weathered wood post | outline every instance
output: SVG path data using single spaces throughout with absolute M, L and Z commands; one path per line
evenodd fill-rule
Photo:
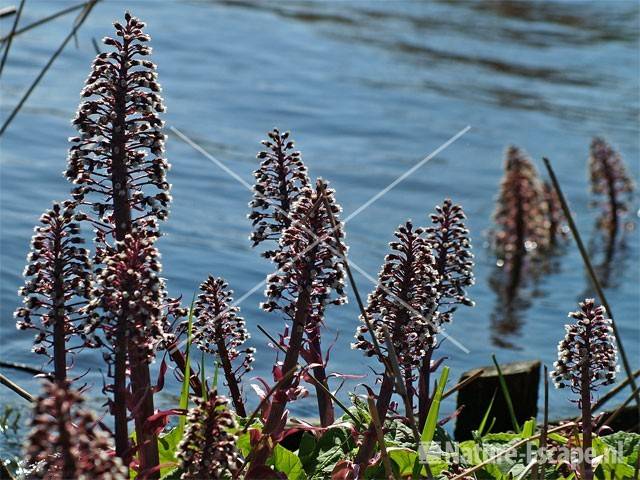
M 500 432 L 513 430 L 507 403 L 500 387 L 498 372 L 494 365 L 471 370 L 462 374 L 460 381 L 477 374 L 478 370 L 483 370 L 482 374 L 477 378 L 461 388 L 457 398 L 457 407 L 465 406 L 456 420 L 455 435 L 456 440 L 464 440 L 472 438 L 471 432 L 477 429 L 490 404 L 495 392 L 495 399 L 488 419 L 487 428 L 495 416 L 495 422 L 491 431 Z M 518 423 L 522 423 L 537 415 L 538 388 L 540 377 L 540 361 L 526 361 L 504 364 L 500 366 L 510 394 Z

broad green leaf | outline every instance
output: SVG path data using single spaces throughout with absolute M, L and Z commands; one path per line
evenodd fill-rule
M 177 427 L 173 427 L 169 432 L 160 435 L 158 439 L 159 461 L 160 465 L 167 464 L 178 464 L 177 454 L 177 450 L 182 437 Z M 161 476 L 168 475 L 171 471 L 175 469 L 176 465 L 164 467 L 160 469 Z
M 268 464 L 273 466 L 276 470 L 285 474 L 289 480 L 306 480 L 307 477 L 300 459 L 292 452 L 280 445 L 276 445 Z
M 248 456 L 251 450 L 250 437 L 250 432 L 245 432 L 237 437 L 236 445 L 238 449 L 246 459 L 247 455 Z
M 613 449 L 598 436 L 593 439 L 594 461 L 594 466 L 596 466 L 596 473 L 605 478 L 603 480 L 613 480 L 629 478 L 633 478 L 635 468 L 624 461 L 624 452 L 617 452 L 615 446 Z
M 417 452 L 408 448 L 400 447 L 391 447 L 387 449 L 389 457 L 398 468 L 398 474 L 403 477 L 412 475 L 416 462 L 421 463 Z M 428 455 L 427 458 L 432 474 L 437 475 L 441 473 L 448 465 L 446 461 L 436 456 Z M 426 475 L 426 469 L 423 464 L 421 467 L 421 475 Z
M 304 432 L 302 435 L 298 451 L 298 456 L 300 459 L 306 472 L 311 473 L 315 467 L 316 463 L 316 449 L 317 443 L 316 439 L 313 435 L 308 432 Z
M 640 434 L 627 432 L 618 432 L 601 437 L 599 438 L 615 451 L 619 451 L 622 455 L 624 460 L 627 464 L 634 465 L 637 459 L 638 453 L 640 450 Z

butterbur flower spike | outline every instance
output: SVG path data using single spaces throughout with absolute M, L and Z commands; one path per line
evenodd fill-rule
M 220 479 L 233 478 L 242 464 L 240 456 L 235 446 L 236 437 L 229 431 L 235 427 L 234 419 L 227 407 L 227 401 L 224 397 L 213 394 L 206 400 L 199 398 L 194 399 L 196 405 L 188 412 L 187 428 L 178 449 L 178 457 L 181 462 L 182 472 L 181 480 Z
M 575 323 L 566 326 L 566 335 L 558 346 L 558 358 L 550 375 L 557 388 L 568 388 L 579 396 L 578 404 L 582 412 L 582 423 L 583 439 L 582 446 L 584 450 L 582 467 L 583 478 L 589 480 L 593 479 L 593 467 L 591 463 L 592 433 L 592 403 L 593 394 L 599 386 L 612 384 L 618 371 L 617 360 L 617 350 L 610 319 L 608 319 L 604 308 L 596 305 L 593 299 L 586 299 L 580 305 L 580 310 L 568 314 L 571 318 L 576 319 Z
M 228 289 L 228 285 L 223 279 L 210 276 L 200 287 L 202 292 L 196 301 L 194 311 L 195 319 L 193 323 L 193 341 L 202 351 L 216 355 L 220 360 L 225 378 L 232 397 L 233 403 L 237 414 L 242 417 L 246 417 L 246 411 L 240 385 L 241 378 L 244 374 L 252 369 L 255 348 L 243 346 L 249 338 L 244 319 L 238 316 L 239 308 L 234 305 L 232 296 L 233 292 Z M 238 360 L 240 364 L 235 366 Z
M 542 185 L 535 168 L 529 158 L 515 146 L 509 146 L 506 153 L 505 170 L 500 188 L 500 192 L 494 216 L 496 228 L 492 236 L 493 245 L 498 255 L 509 268 L 517 259 L 521 259 L 528 251 L 544 250 L 547 246 L 545 201 L 544 203 Z
M 431 251 L 431 246 L 423 236 L 423 228 L 416 228 L 408 221 L 396 229 L 395 236 L 397 240 L 390 243 L 391 252 L 386 256 L 378 278 L 378 286 L 369 296 L 365 313 L 374 332 L 369 332 L 365 319 L 361 317 L 363 323 L 357 330 L 353 347 L 364 351 L 367 356 L 375 356 L 377 352 L 370 337 L 373 333 L 381 347 L 383 356 L 388 354 L 385 344 L 384 326 L 388 329 L 402 371 L 404 384 L 409 397 L 408 409 L 413 409 L 414 381 L 423 359 L 434 346 L 439 323 L 437 318 L 438 292 L 436 288 L 439 278 L 435 268 L 435 261 Z M 382 422 L 386 417 L 390 404 L 395 382 L 395 374 L 385 369 L 376 405 L 378 415 Z M 356 463 L 365 466 L 372 457 L 375 440 L 375 426 L 372 422 L 356 457 Z
M 43 393 L 35 403 L 32 427 L 24 447 L 27 478 L 39 478 L 53 480 L 61 480 L 75 478 L 94 478 L 118 480 L 127 478 L 126 469 L 119 458 L 112 454 L 113 448 L 110 436 L 96 427 L 98 420 L 94 413 L 82 408 L 83 400 L 78 391 L 72 389 L 66 381 L 45 384 Z
M 344 232 L 337 216 L 341 210 L 334 197 L 334 193 L 324 181 L 318 179 L 315 190 L 305 188 L 292 209 L 290 226 L 285 229 L 280 239 L 279 250 L 273 259 L 279 270 L 268 277 L 266 291 L 267 301 L 261 305 L 265 311 L 280 311 L 292 322 L 284 360 L 281 364 L 277 364 L 273 369 L 283 375 L 297 370 L 299 357 L 303 354 L 308 363 L 315 363 L 313 374 L 317 381 L 323 384 L 324 388 L 316 384 L 319 413 L 322 426 L 333 424 L 333 407 L 330 396 L 326 393 L 327 381 L 320 341 L 320 331 L 326 306 L 330 304 L 341 304 L 346 302 L 344 291 L 344 268 L 340 254 L 347 249 L 343 244 Z M 301 374 L 300 370 L 295 374 L 290 376 L 279 385 L 276 391 L 262 432 L 263 438 L 278 438 L 286 423 L 286 404 L 296 390 Z M 249 468 L 263 468 L 271 450 L 268 441 L 263 441 L 257 450 Z M 334 233 L 333 221 L 337 227 Z
M 334 192 L 324 180 L 318 179 L 315 190 L 305 187 L 291 212 L 291 224 L 282 234 L 279 244 L 279 251 L 272 257 L 280 269 L 276 273 L 268 277 L 266 292 L 267 300 L 262 306 L 267 311 L 281 310 L 289 320 L 294 321 L 302 291 L 307 291 L 309 295 L 309 303 L 304 320 L 305 345 L 300 352 L 307 362 L 318 365 L 312 369 L 317 380 L 327 386 L 327 378 L 321 344 L 321 330 L 327 305 L 340 305 L 347 302 L 344 290 L 344 281 L 345 271 L 339 253 L 347 249 L 343 242 L 344 234 L 341 223 L 338 218 L 341 208 L 336 202 Z M 321 424 L 327 426 L 333 422 L 333 412 L 331 400 L 322 387 L 315 385 L 319 405 Z M 334 232 L 330 216 L 336 221 L 337 232 Z M 327 211 L 325 200 L 331 210 Z
M 466 216 L 460 206 L 454 204 L 450 199 L 446 199 L 442 204 L 435 207 L 436 212 L 430 216 L 432 224 L 425 229 L 426 239 L 434 258 L 434 268 L 437 274 L 437 282 L 433 285 L 438 294 L 437 307 L 437 314 L 430 317 L 438 326 L 451 321 L 454 312 L 458 305 L 474 306 L 474 302 L 467 296 L 466 288 L 474 284 L 473 261 L 469 232 L 465 225 Z M 419 428 L 422 428 L 426 420 L 430 403 L 430 376 L 432 372 L 432 357 L 435 346 L 431 346 L 423 357 L 419 372 Z
M 83 327 L 89 313 L 84 310 L 91 295 L 92 284 L 90 263 L 87 250 L 82 247 L 83 242 L 76 216 L 74 203 L 68 201 L 61 204 L 55 203 L 51 210 L 46 211 L 40 218 L 40 225 L 36 226 L 25 272 L 26 282 L 19 292 L 24 298 L 24 305 L 15 312 L 18 329 L 35 329 L 39 330 L 34 342 L 34 349 L 36 353 L 48 355 L 53 360 L 55 379 L 62 382 L 66 377 L 68 353 L 83 346 L 96 346 L 93 342 L 85 336 Z M 70 343 L 72 338 L 81 340 Z M 39 318 L 39 322 L 34 323 L 34 318 Z
M 167 160 L 163 158 L 165 137 L 162 131 L 163 123 L 158 114 L 165 110 L 154 63 L 145 58 L 152 52 L 147 43 L 150 37 L 142 31 L 144 23 L 126 13 L 125 24 L 114 23 L 117 39 L 105 38 L 104 43 L 113 48 L 111 52 L 100 53 L 93 62 L 92 69 L 82 93 L 83 100 L 73 122 L 80 134 L 70 139 L 71 143 L 66 177 L 76 185 L 72 192 L 74 198 L 92 208 L 94 225 L 111 233 L 121 240 L 130 223 L 137 220 L 132 214 L 137 213 L 142 219 L 151 216 L 163 221 L 168 215 L 168 205 L 171 199 L 166 176 L 169 166 Z
M 557 388 L 568 387 L 575 393 L 581 396 L 581 403 L 584 394 L 590 399 L 592 394 L 599 386 L 612 384 L 618 370 L 617 361 L 617 350 L 611 326 L 611 320 L 606 317 L 606 313 L 603 306 L 596 306 L 593 299 L 587 299 L 579 305 L 581 309 L 568 315 L 577 322 L 566 326 L 566 336 L 558 345 L 558 361 L 554 363 L 554 369 L 551 374 Z
M 294 207 L 290 216 L 292 223 L 284 232 L 280 240 L 280 250 L 273 258 L 279 268 L 278 272 L 268 277 L 265 294 L 269 300 L 262 305 L 266 311 L 282 310 L 290 319 L 295 315 L 295 304 L 301 289 L 309 288 L 311 299 L 310 313 L 307 319 L 306 329 L 311 334 L 322 322 L 326 306 L 332 304 L 339 305 L 346 302 L 346 296 L 344 292 L 344 267 L 339 256 L 340 248 L 336 243 L 336 239 L 328 214 L 333 215 L 336 219 L 342 208 L 336 203 L 333 190 L 322 180 L 318 180 L 316 190 L 306 189 Z M 328 213 L 319 196 L 324 195 L 333 211 Z M 339 241 L 343 242 L 344 234 L 340 222 L 337 222 Z
M 158 463 L 157 439 L 144 430 L 145 421 L 155 412 L 148 364 L 157 336 L 158 294 L 129 288 L 128 282 L 139 283 L 142 289 L 161 287 L 148 270 L 143 270 L 138 280 L 120 270 L 125 263 L 141 261 L 122 257 L 150 251 L 148 244 L 134 245 L 136 241 L 147 242 L 148 238 L 133 238 L 134 232 L 147 229 L 149 224 L 167 218 L 171 194 L 166 175 L 170 165 L 164 157 L 165 137 L 160 113 L 165 110 L 154 63 L 147 59 L 152 50 L 147 44 L 149 36 L 143 32 L 144 23 L 126 12 L 124 24 L 115 23 L 116 38 L 105 38 L 104 42 L 111 50 L 96 56 L 82 93 L 83 99 L 73 122 L 80 134 L 71 139 L 66 177 L 75 185 L 71 196 L 84 207 L 86 219 L 96 228 L 97 263 L 112 264 L 105 266 L 100 288 L 108 290 L 107 295 L 102 301 L 104 309 L 96 326 L 103 326 L 110 343 L 107 359 L 114 363 L 113 408 L 117 453 L 123 458 L 129 450 L 126 405 L 137 405 L 134 412 L 141 470 L 153 472 Z M 130 384 L 133 400 L 127 398 L 127 378 L 131 379 Z M 143 330 L 135 330 L 148 312 Z M 154 255 L 148 265 L 140 268 L 151 267 L 157 263 Z M 115 300 L 123 301 L 121 306 L 116 305 Z M 125 335 L 132 332 L 131 340 Z M 151 476 L 159 477 L 156 470 Z
M 627 172 L 621 156 L 604 139 L 597 137 L 591 140 L 589 166 L 591 185 L 591 191 L 598 197 L 604 196 L 605 200 L 599 202 L 603 212 L 598 221 L 599 226 L 609 231 L 612 238 L 616 235 L 622 219 L 629 209 L 628 202 L 622 196 L 629 197 L 633 194 L 635 187 Z
M 254 197 L 250 204 L 251 212 L 248 218 L 252 220 L 254 229 L 250 237 L 254 247 L 265 241 L 272 241 L 277 244 L 282 233 L 291 223 L 289 214 L 293 206 L 305 189 L 310 188 L 310 183 L 305 165 L 303 164 L 300 152 L 294 150 L 294 145 L 289 132 L 281 133 L 277 128 L 268 133 L 268 139 L 261 142 L 267 149 L 258 153 L 257 158 L 262 160 L 260 166 L 254 173 L 256 180 L 254 187 Z M 277 248 L 267 250 L 262 254 L 267 258 L 271 258 L 277 253 Z
M 439 321 L 442 323 L 450 321 L 452 310 L 458 305 L 474 306 L 473 301 L 466 295 L 466 288 L 474 284 L 473 268 L 474 264 L 469 232 L 464 223 L 466 217 L 461 207 L 452 203 L 451 199 L 446 199 L 441 206 L 436 206 L 436 213 L 431 215 L 432 225 L 425 228 L 427 241 L 431 248 L 435 262 L 434 268 L 440 277 L 436 287 L 439 295 L 438 300 Z
M 419 365 L 426 351 L 434 345 L 438 322 L 436 313 L 439 296 L 436 287 L 439 278 L 435 268 L 435 260 L 431 252 L 431 246 L 423 236 L 423 229 L 414 227 L 409 221 L 399 226 L 395 233 L 397 240 L 390 243 L 391 252 L 386 257 L 378 278 L 378 286 L 369 296 L 366 312 L 382 349 L 386 352 L 383 324 L 388 328 L 397 354 L 402 364 L 410 367 Z M 368 357 L 377 354 L 369 337 L 368 327 L 364 324 L 357 328 L 356 339 L 353 347 L 364 351 Z

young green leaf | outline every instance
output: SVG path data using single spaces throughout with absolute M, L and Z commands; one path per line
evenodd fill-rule
M 494 354 L 492 357 L 493 362 L 496 367 L 499 379 L 499 382 L 506 402 L 511 419 L 514 430 L 516 433 L 520 433 L 521 430 L 518 421 L 517 421 L 511 397 L 509 393 L 508 388 L 500 367 Z

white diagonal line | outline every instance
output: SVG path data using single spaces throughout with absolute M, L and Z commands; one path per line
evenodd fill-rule
M 445 149 L 471 129 L 468 125 L 423 159 L 356 210 L 349 215 L 342 223 L 345 224 L 354 217 L 388 192 L 423 165 Z M 270 199 L 254 191 L 253 187 L 233 171 L 175 127 L 171 126 L 171 130 L 189 145 L 222 169 L 246 188 L 270 203 Z M 394 297 L 396 302 L 415 315 L 424 319 L 422 314 L 382 286 L 386 293 Z M 263 280 L 234 302 L 230 308 L 239 305 L 267 282 Z M 315 237 L 315 241 L 305 248 L 303 252 L 299 253 L 296 258 L 302 256 L 309 250 L 322 241 L 315 233 L 301 226 L 311 237 Z M 467 354 L 471 351 L 454 338 L 442 330 L 439 333 Z M 349 265 L 353 265 L 361 274 L 376 286 L 378 281 L 357 265 L 350 261 Z M 346 262 L 346 258 L 330 246 L 328 247 L 334 254 Z M 272 205 L 287 217 L 291 220 L 289 214 L 276 205 Z
M 349 260 L 349 266 L 353 267 L 372 283 L 377 286 L 379 285 L 387 294 L 394 297 L 394 301 L 415 315 L 426 321 L 428 321 L 423 315 L 393 293 L 383 286 L 373 277 L 351 260 Z M 466 354 L 470 353 L 470 350 L 468 349 L 461 343 L 441 329 L 438 333 L 439 333 L 451 342 Z
M 199 145 L 193 141 L 179 130 L 171 125 L 170 130 L 180 137 L 183 141 L 192 147 L 203 155 L 218 166 L 228 174 L 248 189 L 248 190 L 253 191 L 252 186 L 248 183 L 241 177 L 221 162 Z
M 471 126 L 468 125 L 419 162 L 403 174 L 382 190 L 375 195 L 344 219 L 343 223 L 346 223 L 387 193 L 406 178 L 417 170 L 423 165 L 445 149 L 470 130 Z

